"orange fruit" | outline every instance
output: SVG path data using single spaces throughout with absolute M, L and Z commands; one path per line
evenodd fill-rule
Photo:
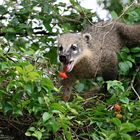
M 115 104 L 114 107 L 114 109 L 116 112 L 120 112 L 121 110 L 121 106 L 119 104 Z

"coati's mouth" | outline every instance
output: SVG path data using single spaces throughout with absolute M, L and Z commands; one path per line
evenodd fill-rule
M 72 71 L 72 70 L 74 66 L 74 60 L 72 60 L 66 64 L 63 63 L 63 70 L 64 72 L 68 72 Z

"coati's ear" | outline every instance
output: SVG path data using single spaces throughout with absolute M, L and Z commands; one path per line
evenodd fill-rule
M 82 35 L 84 36 L 83 37 L 88 44 L 91 39 L 92 39 L 91 34 L 87 33 L 86 33 Z

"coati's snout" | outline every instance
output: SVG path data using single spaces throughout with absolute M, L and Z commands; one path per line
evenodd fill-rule
M 60 62 L 66 65 L 71 62 L 69 61 L 71 60 L 69 55 L 60 55 L 59 58 Z
M 67 56 L 63 55 L 60 55 L 59 58 L 60 62 L 64 63 L 65 65 L 68 61 Z

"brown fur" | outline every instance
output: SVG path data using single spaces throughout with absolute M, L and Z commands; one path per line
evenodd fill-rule
M 68 77 L 67 79 L 61 81 L 61 83 L 63 87 L 63 98 L 66 102 L 70 97 L 70 95 L 72 87 L 76 80 L 81 79 L 87 79 L 94 78 L 99 75 L 103 76 L 104 80 L 111 80 L 116 79 L 117 75 L 117 66 L 118 62 L 117 58 L 117 54 L 120 50 L 120 49 L 126 45 L 130 45 L 138 43 L 140 43 L 140 25 L 127 25 L 123 23 L 117 22 L 101 22 L 89 27 L 88 27 L 80 34 L 75 33 L 71 33 L 63 34 L 59 39 L 58 43 L 66 47 L 70 44 L 78 44 L 78 46 L 82 48 L 84 51 L 82 51 L 78 58 L 78 60 L 73 69 L 70 73 L 67 73 Z M 88 44 L 85 39 L 86 38 L 82 38 L 84 33 L 89 33 L 91 36 L 91 40 L 88 41 Z

